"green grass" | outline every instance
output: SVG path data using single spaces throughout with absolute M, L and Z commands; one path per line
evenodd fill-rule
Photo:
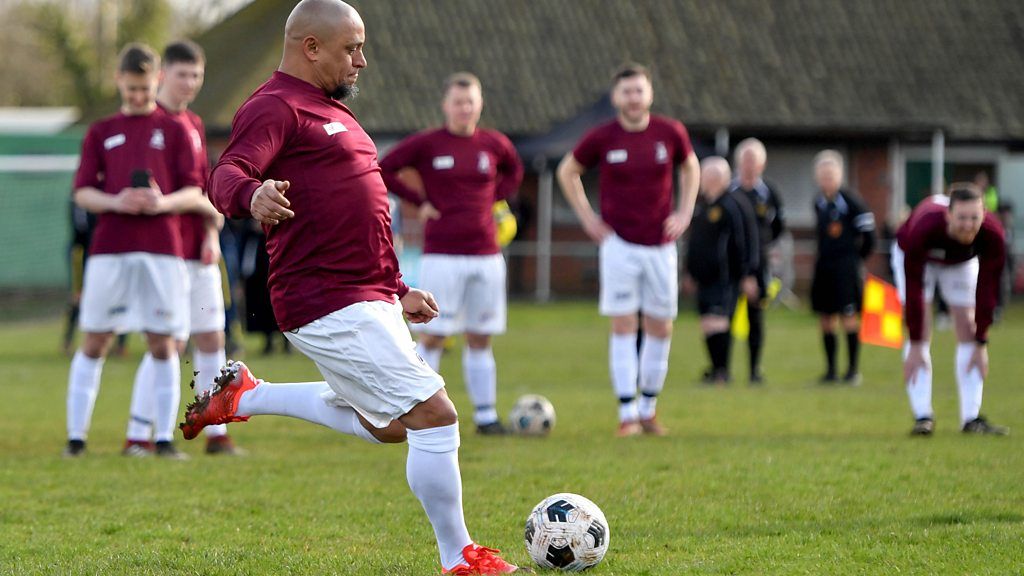
M 616 403 L 608 383 L 606 325 L 591 302 L 545 306 L 513 305 L 509 333 L 496 341 L 502 412 L 521 394 L 532 392 L 549 396 L 558 411 L 558 424 L 549 439 L 479 438 L 471 433 L 457 350 L 443 359 L 451 395 L 466 415 L 461 453 L 466 517 L 473 537 L 526 563 L 521 531 L 526 515 L 539 500 L 560 490 L 581 493 L 601 505 L 611 525 L 611 550 L 595 575 L 748 574 L 1021 574 L 1024 555 L 1024 456 L 1018 438 L 965 437 L 958 432 L 951 333 L 939 333 L 934 349 L 937 434 L 931 439 L 909 439 L 910 416 L 900 379 L 899 352 L 873 348 L 863 351 L 864 386 L 823 388 L 813 384 L 823 362 L 814 320 L 807 314 L 771 312 L 766 358 L 767 387 L 750 389 L 742 379 L 728 389 L 705 389 L 694 384 L 706 358 L 692 314 L 677 323 L 668 384 L 658 414 L 672 432 L 668 438 L 613 439 Z M 264 416 L 232 427 L 234 437 L 252 453 L 245 459 L 203 458 L 200 443 L 181 444 L 194 458 L 184 463 L 119 457 L 136 357 L 108 360 L 93 423 L 88 458 L 62 461 L 67 360 L 57 353 L 59 323 L 0 324 L 0 574 L 296 574 L 418 575 L 439 573 L 432 530 L 405 482 L 405 446 L 376 446 L 298 421 Z M 986 391 L 985 414 L 1024 433 L 1024 393 L 1017 379 L 1023 368 L 1024 309 L 1017 309 L 992 333 L 992 378 Z M 297 355 L 248 358 L 258 376 L 279 382 L 318 379 L 313 363 Z

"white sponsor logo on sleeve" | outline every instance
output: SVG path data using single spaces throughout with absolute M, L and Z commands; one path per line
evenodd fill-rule
M 327 135 L 331 136 L 338 133 L 346 132 L 349 130 L 340 122 L 329 122 L 331 123 L 324 124 L 323 127 Z
M 122 133 L 106 138 L 103 144 L 105 150 L 110 150 L 117 147 L 123 145 L 126 141 L 126 135 Z
M 618 164 L 623 163 L 627 161 L 628 155 L 627 150 L 623 149 L 609 150 L 606 155 L 606 162 L 609 164 Z
M 444 156 L 438 156 L 433 158 L 432 165 L 435 170 L 445 170 L 453 168 L 455 163 L 454 157 L 450 155 Z

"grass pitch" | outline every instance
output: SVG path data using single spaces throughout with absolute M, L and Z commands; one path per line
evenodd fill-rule
M 694 382 L 707 361 L 692 314 L 677 321 L 667 388 L 659 404 L 659 418 L 672 430 L 668 438 L 614 439 L 616 404 L 608 382 L 606 325 L 592 302 L 545 306 L 513 305 L 508 334 L 496 340 L 500 411 L 506 412 L 520 393 L 541 393 L 553 401 L 559 420 L 550 439 L 478 438 L 472 432 L 457 349 L 446 355 L 442 368 L 452 396 L 465 415 L 461 454 L 466 515 L 471 532 L 480 543 L 503 549 L 512 560 L 529 565 L 522 541 L 523 521 L 536 502 L 562 490 L 583 494 L 603 508 L 611 527 L 611 550 L 594 575 L 752 574 L 1021 574 L 1024 569 L 1024 450 L 1024 393 L 1018 381 L 1023 370 L 1024 310 L 1014 310 L 992 333 L 992 368 L 983 413 L 1015 430 L 1009 438 L 965 437 L 958 430 L 951 333 L 938 333 L 933 349 L 937 432 L 930 440 L 907 437 L 912 421 L 900 379 L 899 352 L 875 348 L 863 350 L 863 387 L 818 387 L 822 358 L 815 320 L 806 313 L 770 312 L 765 367 L 768 386 L 748 389 L 743 377 L 744 345 L 734 353 L 737 382 L 727 389 L 701 388 Z M 134 356 L 107 361 L 86 459 L 62 461 L 67 360 L 57 353 L 58 321 L 0 324 L 0 574 L 412 575 L 440 573 L 431 528 L 405 481 L 405 446 L 375 446 L 302 422 L 266 416 L 230 428 L 250 457 L 233 459 L 203 457 L 200 442 L 178 441 L 194 458 L 187 462 L 130 459 L 119 456 L 140 340 L 133 341 Z M 313 363 L 297 354 L 264 358 L 251 353 L 247 361 L 257 375 L 274 382 L 319 379 Z

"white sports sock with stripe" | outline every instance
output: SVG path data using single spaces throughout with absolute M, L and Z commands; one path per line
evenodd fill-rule
M 959 343 L 956 350 L 956 377 L 960 402 L 961 426 L 979 417 L 983 393 L 983 377 L 977 368 L 966 369 L 976 348 L 976 343 Z
M 72 360 L 69 373 L 69 381 L 67 399 L 67 431 L 69 440 L 86 440 L 96 399 L 98 393 L 104 360 L 100 358 L 91 358 L 85 355 L 82 351 L 78 350 Z

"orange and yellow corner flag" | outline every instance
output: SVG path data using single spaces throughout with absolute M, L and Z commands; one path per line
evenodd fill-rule
M 902 307 L 900 303 L 896 287 L 873 275 L 868 275 L 864 288 L 860 338 L 862 343 L 892 348 L 901 348 L 903 343 L 902 316 Z

